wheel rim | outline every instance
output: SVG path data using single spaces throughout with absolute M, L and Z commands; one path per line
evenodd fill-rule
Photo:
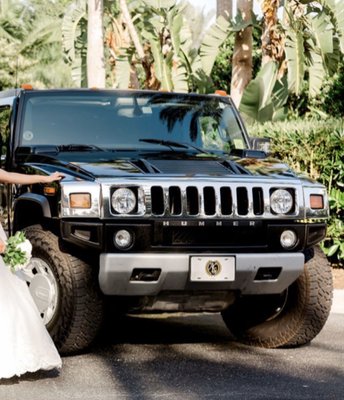
M 48 325 L 54 317 L 58 304 L 59 294 L 58 285 L 54 274 L 48 263 L 41 259 L 33 257 L 27 267 L 21 271 L 22 278 L 26 281 L 31 294 L 45 325 Z

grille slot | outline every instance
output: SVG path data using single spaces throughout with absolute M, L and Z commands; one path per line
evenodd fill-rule
M 187 211 L 188 215 L 192 215 L 195 216 L 199 214 L 199 200 L 198 191 L 197 187 L 191 186 L 186 188 L 186 193 Z
M 182 212 L 182 200 L 181 191 L 180 187 L 176 186 L 171 186 L 169 189 L 169 206 L 170 214 L 173 215 L 180 215 Z
M 238 215 L 246 215 L 248 214 L 249 204 L 248 196 L 248 192 L 246 187 L 238 187 L 237 190 L 237 209 Z
M 216 211 L 216 202 L 215 191 L 213 187 L 204 187 L 203 191 L 204 205 L 204 211 L 205 215 L 215 215 Z
M 156 215 L 163 215 L 165 210 L 164 199 L 163 192 L 163 188 L 159 186 L 153 186 L 151 189 L 151 201 L 152 213 Z
M 221 210 L 222 215 L 227 216 L 232 214 L 233 201 L 232 198 L 231 189 L 228 187 L 221 187 L 220 190 Z
M 253 197 L 253 211 L 255 215 L 262 215 L 264 211 L 264 199 L 263 192 L 262 188 L 259 188 L 255 187 L 252 189 Z

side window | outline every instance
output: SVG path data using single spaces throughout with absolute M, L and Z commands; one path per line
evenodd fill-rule
M 10 122 L 11 108 L 8 106 L 1 106 L 0 109 L 0 124 L 1 146 L 1 167 L 3 164 L 4 160 L 6 156 L 8 143 L 9 142 L 10 132 Z
M 0 106 L 0 131 L 1 161 L 1 168 L 3 168 L 7 152 L 7 149 L 10 136 L 10 122 L 11 108 L 8 106 Z M 7 185 L 0 183 L 0 221 L 5 231 L 8 232 L 8 218 L 7 195 Z

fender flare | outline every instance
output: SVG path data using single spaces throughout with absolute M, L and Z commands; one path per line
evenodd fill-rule
M 51 211 L 49 203 L 46 197 L 43 196 L 38 194 L 32 193 L 24 193 L 24 194 L 17 198 L 14 202 L 14 212 L 17 208 L 19 203 L 26 201 L 35 203 L 41 207 L 42 211 L 43 217 L 50 218 L 51 218 Z

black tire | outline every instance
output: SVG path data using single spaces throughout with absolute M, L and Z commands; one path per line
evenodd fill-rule
M 322 329 L 329 315 L 332 303 L 333 286 L 332 279 L 332 270 L 320 248 L 314 248 L 314 257 L 305 264 L 303 273 L 285 292 L 280 295 L 243 296 L 221 314 L 228 328 L 237 340 L 245 344 L 266 348 L 295 347 L 309 343 Z
M 44 280 L 44 266 L 48 273 L 48 277 L 56 288 L 54 296 L 54 305 L 51 309 L 51 313 L 46 324 L 48 330 L 59 351 L 63 354 L 75 353 L 85 349 L 93 342 L 100 328 L 103 318 L 103 300 L 98 286 L 97 269 L 92 267 L 83 261 L 62 250 L 57 235 L 36 226 L 25 228 L 26 237 L 30 240 L 33 247 L 32 254 L 32 265 L 34 269 L 35 262 L 38 266 L 43 265 L 43 272 L 40 278 Z M 37 276 L 37 269 L 32 271 L 35 280 Z

